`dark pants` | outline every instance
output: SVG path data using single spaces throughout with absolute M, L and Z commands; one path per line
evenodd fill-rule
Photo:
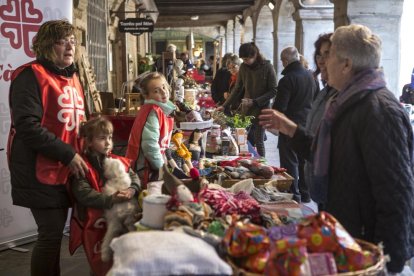
M 304 172 L 304 159 L 297 155 L 293 149 L 289 146 L 289 142 L 287 137 L 281 134 L 279 137 L 279 144 L 278 142 L 280 161 L 280 165 L 287 170 L 287 173 L 291 175 L 294 179 L 290 191 L 293 195 L 293 199 L 300 203 L 303 197 L 303 202 L 308 202 L 310 199 L 309 190 L 307 185 L 305 181 Z
M 33 250 L 31 258 L 31 276 L 56 276 L 60 275 L 60 257 L 61 243 L 66 220 L 67 220 L 68 208 L 61 209 L 31 209 L 31 211 L 38 227 L 38 238 Z
M 250 127 L 248 135 L 248 139 L 251 144 L 256 147 L 257 152 L 261 157 L 265 157 L 265 147 L 264 143 L 265 137 L 265 130 L 260 124 L 259 126 L 258 120 L 254 119 L 253 122 L 252 126 Z

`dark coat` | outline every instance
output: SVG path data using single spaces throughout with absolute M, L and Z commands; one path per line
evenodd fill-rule
M 84 221 L 86 217 L 86 208 L 103 209 L 107 209 L 112 208 L 113 204 L 113 200 L 112 195 L 107 195 L 94 189 L 88 181 L 86 177 L 80 177 L 76 179 L 72 177 L 71 186 L 71 191 L 77 203 L 76 206 L 79 218 L 82 221 Z M 97 171 L 98 179 L 97 178 L 98 184 L 102 179 L 103 183 L 103 186 L 105 186 L 107 180 L 104 176 L 103 162 L 106 157 L 102 155 L 98 154 L 88 154 L 84 156 L 89 163 L 91 167 L 88 169 Z M 131 188 L 135 189 L 137 196 L 141 190 L 140 182 L 138 177 L 136 173 L 129 169 L 129 175 L 131 179 Z
M 212 82 L 211 89 L 212 98 L 216 104 L 220 104 L 224 103 L 225 99 L 224 98 L 224 92 L 230 92 L 229 89 L 231 74 L 227 69 L 227 68 L 223 67 L 218 70 Z
M 276 95 L 277 91 L 276 74 L 272 64 L 268 61 L 263 61 L 263 63 L 257 64 L 250 66 L 244 63 L 241 64 L 236 83 L 229 97 L 223 105 L 224 108 L 228 108 L 232 106 L 240 105 L 242 98 L 253 99 L 254 104 L 245 115 L 249 115 L 257 117 L 260 114 L 261 110 L 270 107 L 270 102 Z
M 384 88 L 376 91 L 362 91 L 349 99 L 338 111 L 336 118 L 333 122 L 331 134 L 331 152 L 329 174 L 327 211 L 335 216 L 352 236 L 375 243 L 383 242 L 385 253 L 391 255 L 391 262 L 386 265 L 391 272 L 398 272 L 402 270 L 404 262 L 414 255 L 414 184 L 413 161 L 413 133 L 409 118 L 393 94 L 388 89 Z M 292 140 L 296 150 L 309 157 L 312 137 L 307 136 L 303 128 L 299 126 Z
M 48 185 L 40 183 L 36 177 L 35 167 L 37 154 L 41 154 L 51 159 L 58 160 L 67 166 L 76 154 L 74 148 L 70 145 L 65 143 L 46 129 L 40 126 L 43 114 L 43 109 L 39 87 L 35 75 L 30 67 L 23 70 L 11 84 L 10 91 L 12 117 L 16 132 L 11 151 L 11 160 L 10 167 L 13 204 L 30 208 L 65 208 L 70 205 L 67 191 L 65 185 Z M 71 77 L 76 72 L 73 66 L 61 70 L 49 63 L 45 62 L 41 62 L 46 68 L 55 74 Z
M 307 116 L 311 108 L 314 95 L 316 92 L 316 83 L 311 73 L 303 67 L 299 61 L 296 61 L 289 64 L 282 72 L 283 77 L 280 80 L 277 87 L 277 95 L 274 103 L 273 108 L 285 114 L 290 119 L 296 123 L 301 125 L 305 125 Z
M 400 97 L 400 102 L 414 105 L 414 90 L 411 86 L 411 84 L 412 83 L 404 85 L 404 86 L 402 90 L 402 94 Z

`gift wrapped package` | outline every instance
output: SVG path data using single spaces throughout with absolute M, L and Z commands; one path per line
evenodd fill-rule
M 374 257 L 371 252 L 363 250 L 360 246 L 349 234 L 337 220 L 331 215 L 325 212 L 321 212 L 315 215 L 309 216 L 298 225 L 298 237 L 307 240 L 307 246 L 308 252 L 317 252 L 315 253 L 329 252 L 333 253 L 338 271 L 341 272 L 355 271 L 367 268 L 374 264 Z

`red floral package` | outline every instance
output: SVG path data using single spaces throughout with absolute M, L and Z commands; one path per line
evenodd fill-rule
M 306 239 L 289 238 L 277 240 L 271 250 L 269 258 L 265 268 L 265 275 L 270 276 L 292 276 L 309 275 L 309 269 L 307 261 Z
M 242 267 L 251 272 L 262 274 L 268 261 L 270 254 L 270 253 L 269 249 L 264 249 L 266 250 L 261 251 L 256 254 L 250 256 L 245 260 L 241 264 Z
M 302 221 L 298 226 L 298 237 L 307 240 L 307 248 L 310 253 L 330 252 L 334 255 L 337 268 L 339 272 L 355 271 L 363 269 L 373 265 L 374 261 L 374 257 L 372 253 L 367 251 L 362 250 L 360 246 L 349 234 L 337 220 L 331 215 L 325 212 L 321 212 L 315 215 L 309 216 Z
M 244 223 L 240 221 L 234 223 L 228 228 L 224 237 L 223 241 L 227 249 L 227 253 L 232 257 L 246 257 L 268 249 L 270 244 L 270 241 L 266 233 L 266 229 L 260 226 L 250 223 Z

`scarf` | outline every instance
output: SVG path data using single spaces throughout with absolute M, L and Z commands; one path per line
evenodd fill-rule
M 336 97 L 331 98 L 330 102 L 328 102 L 325 112 L 317 133 L 312 147 L 315 153 L 314 156 L 314 173 L 316 177 L 327 179 L 329 168 L 331 145 L 331 131 L 332 125 L 338 114 L 338 110 L 351 98 L 355 95 L 363 91 L 368 90 L 372 92 L 386 86 L 383 73 L 381 70 L 375 69 L 366 69 L 354 75 L 345 87 L 345 89 L 339 92 Z M 327 181 L 324 181 L 325 190 L 327 193 Z
M 232 88 L 235 84 L 237 80 L 237 74 L 235 75 L 231 74 L 229 85 L 229 88 Z

